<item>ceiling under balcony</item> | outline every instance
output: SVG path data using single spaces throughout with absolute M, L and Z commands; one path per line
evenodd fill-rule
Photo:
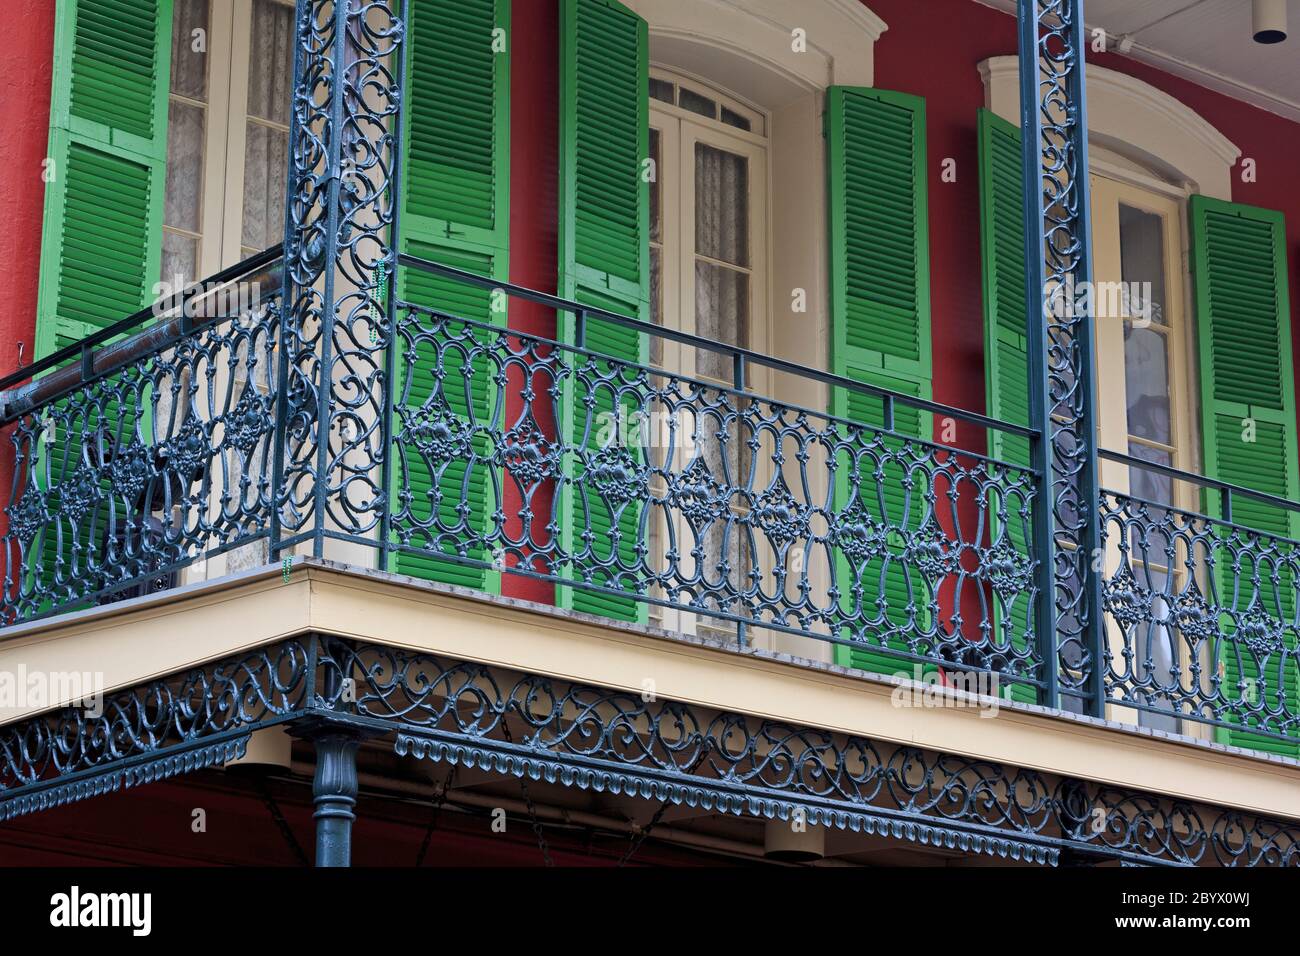
M 1085 0 L 1085 14 L 1089 26 L 1105 28 L 1112 49 L 1122 48 L 1127 56 L 1300 122 L 1300 0 L 1287 0 L 1290 37 L 1283 42 L 1266 46 L 1252 39 L 1252 0 Z M 1009 12 L 1015 11 L 1016 0 L 979 0 L 985 4 Z

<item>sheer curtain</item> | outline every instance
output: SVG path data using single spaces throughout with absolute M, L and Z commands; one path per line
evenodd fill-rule
M 695 333 L 715 342 L 746 347 L 750 301 L 749 165 L 746 158 L 704 143 L 695 143 Z M 733 489 L 746 487 L 752 456 L 745 444 L 747 436 L 739 418 L 744 408 L 734 397 L 713 393 L 696 422 L 696 446 L 705 466 L 720 484 Z M 748 506 L 743 497 L 732 495 L 730 512 L 701 530 L 703 585 L 739 594 L 750 585 L 748 570 L 752 548 L 735 516 Z M 733 380 L 733 361 L 728 355 L 701 349 L 696 354 L 696 377 L 728 384 Z M 737 606 L 724 606 L 723 610 L 738 611 Z

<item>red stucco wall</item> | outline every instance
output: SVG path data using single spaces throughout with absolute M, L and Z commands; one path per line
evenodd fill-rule
M 559 66 L 558 0 L 531 0 L 512 6 L 511 201 L 510 282 L 529 289 L 554 294 L 557 288 L 558 252 L 557 238 Z M 534 304 L 512 298 L 508 313 L 509 328 L 548 338 L 555 337 L 556 323 L 554 312 Z M 509 596 L 553 604 L 555 590 L 549 582 L 505 574 L 501 591 Z M 506 475 L 504 493 L 508 535 L 515 540 L 522 533 L 522 493 L 512 477 Z M 533 538 L 536 544 L 551 512 L 554 486 L 548 482 L 533 493 L 530 511 L 534 517 Z M 556 436 L 556 425 L 547 412 L 546 393 L 550 383 L 539 376 L 531 383 L 538 398 L 533 405 L 540 429 L 550 438 Z M 516 423 L 525 407 L 519 391 L 523 383 L 522 370 L 510 369 L 507 422 Z
M 0 190 L 0 244 L 0 378 L 18 368 L 21 342 L 23 364 L 32 361 L 44 195 L 43 164 L 47 147 L 54 20 L 54 0 L 42 0 L 26 5 L 21 16 L 10 17 L 0 36 L 0 159 L 7 174 Z M 13 476 L 8 429 L 0 437 L 0 500 L 8 501 Z M 0 533 L 7 527 L 7 519 L 0 513 Z
M 22 16 L 11 18 L 0 35 L 0 149 L 7 174 L 5 186 L 0 193 L 0 279 L 0 374 L 7 374 L 17 368 L 18 342 L 25 343 L 24 362 L 31 362 L 36 305 L 38 262 L 43 213 L 44 187 L 42 162 L 46 155 L 49 118 L 54 16 L 53 0 L 26 5 Z

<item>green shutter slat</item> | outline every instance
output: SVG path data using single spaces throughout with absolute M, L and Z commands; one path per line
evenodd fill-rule
M 1023 175 L 1020 129 L 988 110 L 981 110 L 978 115 L 980 194 L 980 231 L 982 268 L 986 410 L 992 418 L 1015 424 L 1029 425 L 1029 409 L 1023 201 Z M 1007 502 L 1005 521 L 992 512 L 998 502 L 990 500 L 989 546 L 1005 543 L 1029 560 L 1028 528 L 1016 502 Z M 1022 647 L 1027 626 L 1025 601 L 1013 601 L 1006 608 L 998 597 L 990 595 L 995 639 Z M 989 455 L 1013 465 L 1029 466 L 1029 441 L 993 431 L 989 433 Z M 1012 685 L 1012 699 L 1024 702 L 1037 702 L 1035 689 L 1022 685 Z
M 169 83 L 173 0 L 61 0 L 56 11 L 48 154 L 53 175 L 46 187 L 37 307 L 35 357 L 41 358 L 137 311 L 152 302 L 160 268 L 162 209 L 166 170 L 167 94 Z M 112 498 L 104 484 L 105 499 L 77 529 L 60 515 L 45 526 L 30 573 L 40 576 L 53 597 L 42 610 L 53 609 L 59 591 L 83 594 L 111 582 L 89 580 L 85 561 L 98 559 L 112 517 L 123 520 L 127 503 Z M 87 449 L 68 441 L 60 428 L 54 441 L 42 446 L 35 462 L 35 483 L 52 490 L 71 479 Z M 147 427 L 149 408 L 104 407 L 98 413 L 100 422 L 66 422 L 70 429 L 101 427 L 105 436 L 124 443 L 126 428 Z M 53 415 L 59 421 L 69 414 L 63 401 Z M 132 393 L 125 402 L 142 398 Z
M 1208 476 L 1293 500 L 1300 499 L 1285 224 L 1282 213 L 1196 196 L 1191 198 L 1192 266 L 1198 338 L 1205 470 Z M 1239 498 L 1234 500 L 1234 522 L 1286 538 L 1300 538 L 1300 525 L 1294 512 Z M 1214 584 L 1219 602 L 1243 613 L 1255 598 L 1250 573 L 1235 574 L 1231 554 L 1217 554 Z M 1257 599 L 1269 615 L 1288 622 L 1295 619 L 1296 582 L 1283 572 L 1277 581 L 1265 580 Z M 1239 666 L 1234 642 L 1223 642 L 1222 688 L 1229 698 L 1239 697 L 1238 682 L 1259 677 L 1258 666 L 1245 650 Z M 1293 715 L 1300 706 L 1300 682 L 1294 657 L 1290 657 L 1282 674 L 1276 655 L 1265 660 L 1265 676 L 1270 693 L 1283 686 L 1286 705 Z M 1300 753 L 1300 745 L 1248 732 L 1222 730 L 1218 739 L 1235 745 L 1294 756 Z M 1211 516 L 1220 514 L 1219 495 L 1208 495 L 1203 505 Z M 1243 440 L 1244 418 L 1254 420 L 1254 442 Z M 1231 622 L 1224 616 L 1220 619 L 1231 638 Z M 1287 647 L 1294 647 L 1294 636 L 1286 637 Z
M 562 7 L 562 155 L 565 213 L 562 269 L 571 273 L 581 267 L 641 287 L 645 287 L 649 250 L 645 239 L 648 210 L 648 186 L 642 179 L 642 164 L 648 151 L 648 106 L 647 102 L 648 36 L 645 22 L 621 4 L 606 0 L 564 0 Z
M 497 160 L 507 133 L 508 98 L 504 93 L 499 61 L 509 55 L 493 53 L 493 30 L 507 27 L 500 0 L 412 0 L 411 12 L 405 182 L 407 214 L 494 231 L 498 218 L 499 178 L 509 169 Z
M 141 308 L 147 301 L 157 277 L 146 271 L 152 262 L 146 252 L 152 238 L 149 234 L 153 173 L 148 165 L 100 152 L 93 148 L 74 143 L 69 145 L 65 188 L 69 197 L 64 208 L 62 252 L 58 260 L 56 315 L 98 327 L 105 327 Z
M 36 357 L 44 357 L 58 348 L 141 309 L 153 300 L 160 265 L 162 208 L 166 169 L 166 107 L 170 73 L 172 0 L 69 0 L 59 4 L 56 21 L 48 155 L 54 175 L 46 190 L 36 331 Z
M 641 172 L 649 148 L 648 79 L 648 29 L 644 20 L 615 0 L 561 0 L 561 74 L 560 295 L 586 305 L 645 320 L 649 318 L 649 187 Z M 627 567 L 634 566 L 644 510 L 634 504 L 623 507 L 618 515 L 586 484 L 578 456 L 571 456 L 572 468 L 558 496 L 562 543 L 568 554 L 584 549 L 583 531 L 594 533 L 594 557 L 602 564 L 614 561 L 612 531 L 616 522 L 621 533 L 617 559 Z M 569 382 L 561 398 L 561 427 L 570 443 L 594 445 L 602 415 L 616 413 L 612 394 L 598 391 L 591 411 Z M 644 363 L 649 349 L 644 334 L 594 318 L 587 323 L 585 345 L 594 352 L 627 362 Z M 563 585 L 557 595 L 561 606 L 631 622 L 647 620 L 647 605 L 633 599 Z M 560 334 L 563 341 L 573 342 L 574 317 L 560 316 Z M 600 574 L 590 582 L 598 586 L 618 585 Z M 579 567 L 566 572 L 581 579 L 585 570 Z M 631 412 L 632 398 L 623 398 Z
M 68 0 L 76 6 L 70 81 L 70 111 L 73 116 L 148 140 L 154 139 L 158 122 L 165 126 L 165 114 L 156 109 L 158 88 L 166 89 L 170 63 L 169 45 L 158 42 L 158 26 L 165 23 L 165 37 L 171 38 L 171 0 Z
M 925 170 L 925 115 L 923 99 L 889 91 L 833 87 L 828 91 L 826 112 L 832 337 L 830 367 L 836 374 L 916 397 L 931 397 L 928 228 Z M 845 611 L 880 620 L 892 632 L 887 645 L 898 652 L 908 649 L 904 635 L 913 628 L 929 626 L 929 585 L 916 569 L 901 561 L 902 546 L 860 568 L 851 568 L 844 555 L 837 555 L 836 572 Z M 886 475 L 862 474 L 858 505 L 893 528 L 917 529 L 926 516 L 923 497 L 905 498 L 903 465 L 886 465 Z M 832 392 L 832 414 L 877 427 L 883 423 L 882 402 L 871 396 L 836 388 Z M 881 651 L 839 646 L 836 660 L 843 665 L 886 673 L 911 672 L 911 665 Z M 925 439 L 933 427 L 929 416 L 899 404 L 895 410 L 895 432 Z M 845 468 L 836 476 L 836 507 L 849 506 L 852 484 Z M 853 582 L 862 581 L 861 608 L 854 608 Z M 901 447 L 902 439 L 888 439 L 889 448 Z
M 410 0 L 403 152 L 401 244 L 407 254 L 503 281 L 508 279 L 510 123 L 510 0 Z M 492 451 L 485 437 L 474 438 L 472 468 L 467 460 L 445 463 L 434 473 L 412 445 L 394 450 L 395 486 L 406 485 L 414 522 L 431 523 L 436 505 L 438 522 L 448 530 L 448 541 L 434 541 L 411 529 L 398 529 L 396 539 L 411 530 L 409 546 L 482 562 L 493 561 L 487 544 L 499 507 L 500 474 L 486 462 Z M 480 426 L 488 425 L 502 400 L 485 355 L 477 359 L 468 376 L 458 349 L 443 350 L 441 391 L 436 380 L 437 352 L 434 341 L 421 341 L 411 355 L 399 344 L 396 379 L 398 416 L 416 414 L 424 404 L 444 401 L 455 416 Z M 490 292 L 409 268 L 401 268 L 396 290 L 400 298 L 453 317 L 504 327 L 506 313 L 493 311 Z M 499 591 L 501 573 L 493 568 L 471 566 L 429 553 L 397 552 L 390 566 L 399 573 L 485 591 Z M 492 49 L 496 30 L 506 32 L 503 52 Z M 486 332 L 480 341 L 492 344 Z
M 887 91 L 833 87 L 828 91 L 827 118 L 830 207 L 832 293 L 839 325 L 833 347 L 843 352 L 843 361 L 879 365 L 895 375 L 918 380 L 930 378 L 929 267 L 925 156 L 925 112 L 922 98 Z

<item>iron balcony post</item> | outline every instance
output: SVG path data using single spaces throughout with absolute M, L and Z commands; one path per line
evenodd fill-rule
M 358 341 L 382 308 L 387 315 L 391 306 L 378 303 L 378 287 L 393 274 L 397 185 L 402 53 L 405 25 L 398 0 L 297 0 L 294 93 L 290 132 L 286 228 L 286 352 L 281 364 L 294 377 L 284 402 L 293 431 L 281 430 L 277 482 L 282 503 L 281 516 L 292 514 L 291 542 L 311 538 L 313 555 L 323 558 L 326 537 L 373 541 L 384 529 L 383 473 L 387 465 L 386 428 L 369 425 L 385 413 L 388 362 L 369 341 Z M 378 492 L 362 507 L 338 505 L 357 474 L 364 474 Z M 298 488 L 304 493 L 300 502 L 292 498 Z M 283 528 L 276 540 L 283 547 Z
M 378 266 L 382 274 L 373 293 L 377 300 L 375 311 L 384 317 L 385 328 L 373 345 L 384 350 L 381 384 L 383 416 L 381 424 L 380 473 L 381 512 L 376 560 L 379 570 L 388 570 L 392 534 L 393 500 L 396 462 L 394 425 L 398 336 L 397 282 L 398 251 L 400 247 L 400 228 L 402 187 L 403 117 L 406 88 L 406 33 L 410 24 L 409 0 L 395 0 L 400 13 L 394 73 L 399 93 L 391 118 L 390 139 L 391 190 L 394 195 L 387 256 Z
M 324 731 L 314 738 L 316 765 L 313 783 L 314 818 L 316 822 L 316 849 L 315 862 L 317 867 L 349 867 L 351 863 L 351 841 L 358 787 L 356 756 L 360 741 L 356 734 L 340 729 Z
M 1038 623 L 1049 685 L 1047 704 L 1056 706 L 1062 685 L 1069 685 L 1095 715 L 1104 716 L 1104 630 L 1102 616 L 1095 384 L 1093 296 L 1081 297 L 1087 307 L 1077 310 L 1075 291 L 1091 283 L 1090 248 L 1091 225 L 1084 46 L 1087 41 L 1082 0 L 1019 0 L 1021 111 L 1025 201 L 1026 304 L 1031 424 L 1040 433 L 1031 446 L 1041 489 L 1033 527 L 1040 572 Z M 1074 674 L 1062 682 L 1062 664 Z

